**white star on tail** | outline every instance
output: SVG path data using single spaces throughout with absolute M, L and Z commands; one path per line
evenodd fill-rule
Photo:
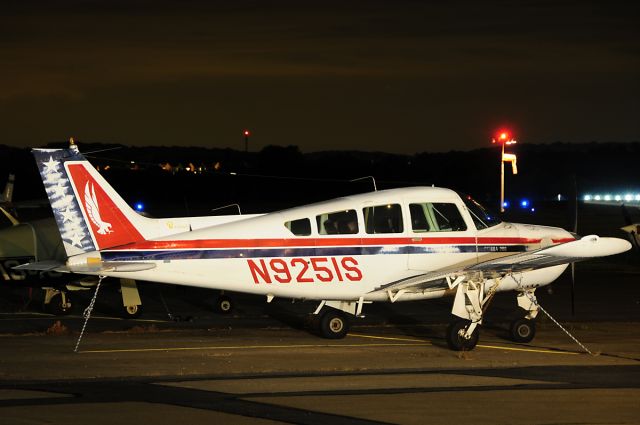
M 68 208 L 64 211 L 60 211 L 60 213 L 63 217 L 63 223 L 65 223 L 68 221 L 70 222 L 74 220 L 75 214 L 71 211 L 69 207 L 66 207 Z
M 82 248 L 82 244 L 81 239 L 82 241 L 82 236 L 77 234 L 78 233 L 74 233 L 70 238 L 71 245 L 77 246 L 81 248 Z
M 97 199 L 93 185 L 90 186 L 88 181 L 85 186 L 84 195 L 85 207 L 88 215 L 90 219 L 98 228 L 97 233 L 104 235 L 109 234 L 114 232 L 111 229 L 112 225 L 109 223 L 102 220 L 100 213 Z
M 58 161 L 53 160 L 52 156 L 51 158 L 50 156 L 50 160 L 42 163 L 46 166 L 46 168 L 45 172 L 48 173 L 52 172 L 55 173 L 57 172 L 57 167 L 59 163 Z

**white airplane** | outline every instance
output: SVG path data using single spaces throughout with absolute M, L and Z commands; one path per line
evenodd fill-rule
M 494 294 L 501 291 L 518 291 L 518 303 L 527 313 L 512 324 L 512 336 L 516 341 L 528 342 L 533 338 L 538 307 L 534 293 L 537 288 L 549 284 L 559 277 L 570 262 L 620 253 L 631 248 L 626 240 L 588 236 L 578 240 L 564 229 L 502 222 L 469 197 L 444 188 L 418 187 L 388 190 L 356 195 L 261 215 L 150 219 L 136 214 L 86 159 L 72 142 L 68 149 L 34 149 L 34 153 L 68 256 L 66 264 L 36 263 L 23 267 L 191 286 L 264 295 L 268 302 L 277 297 L 320 301 L 315 313 L 320 333 L 327 338 L 342 338 L 348 332 L 350 317 L 361 315 L 365 304 L 453 297 L 452 314 L 458 318 L 447 330 L 447 343 L 454 350 L 471 350 L 478 341 L 478 327 Z

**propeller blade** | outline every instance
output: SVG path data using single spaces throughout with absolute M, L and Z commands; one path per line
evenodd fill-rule
M 625 204 L 622 204 L 621 206 L 622 210 L 622 214 L 624 218 L 625 222 L 625 225 L 629 225 L 633 224 L 630 214 Z
M 573 225 L 572 230 L 574 235 L 577 235 L 578 231 L 578 200 L 577 181 L 576 176 L 574 173 L 572 182 L 573 196 L 573 208 L 574 208 L 572 216 L 573 220 Z M 575 316 L 575 263 L 571 263 L 571 288 L 570 292 L 571 298 L 571 313 L 572 317 Z
M 575 263 L 571 263 L 571 315 L 575 317 Z

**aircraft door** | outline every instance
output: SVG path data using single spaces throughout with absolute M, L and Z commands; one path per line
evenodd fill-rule
M 407 202 L 409 230 L 411 236 L 408 254 L 408 269 L 419 271 L 430 271 L 459 264 L 463 265 L 477 262 L 476 231 L 462 204 L 448 200 L 440 202 L 426 202 L 418 200 Z

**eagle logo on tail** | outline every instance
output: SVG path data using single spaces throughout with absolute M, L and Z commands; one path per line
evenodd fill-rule
M 88 216 L 94 225 L 98 227 L 97 233 L 103 235 L 114 233 L 111 229 L 112 226 L 111 223 L 105 222 L 101 217 L 98 203 L 93 184 L 87 182 L 85 186 L 84 194 L 84 198 L 86 210 Z

